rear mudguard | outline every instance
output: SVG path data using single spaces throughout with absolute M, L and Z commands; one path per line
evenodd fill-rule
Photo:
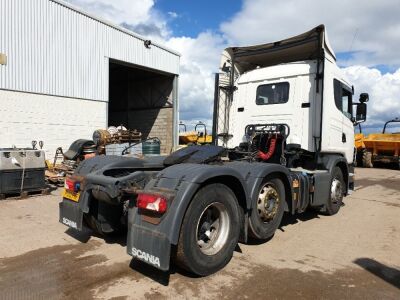
M 146 159 L 140 159 L 127 157 L 113 156 L 98 156 L 88 160 L 85 160 L 79 165 L 74 174 L 83 178 L 82 186 L 84 187 L 82 191 L 78 203 L 65 199 L 59 204 L 59 218 L 60 222 L 74 229 L 81 231 L 83 226 L 83 213 L 89 213 L 91 202 L 95 196 L 99 202 L 97 211 L 107 219 L 108 211 L 107 207 L 120 205 L 121 196 L 124 189 L 129 187 L 133 184 L 136 187 L 143 188 L 152 172 L 156 172 L 164 167 L 162 164 L 163 157 L 153 157 Z M 129 175 L 123 176 L 112 174 L 121 171 Z
M 250 211 L 254 197 L 258 197 L 259 187 L 265 177 L 273 173 L 284 179 L 286 185 L 290 187 L 287 168 L 276 164 L 235 162 L 218 165 L 186 164 L 175 165 L 162 170 L 156 177 L 147 184 L 144 190 L 150 192 L 162 189 L 166 189 L 175 193 L 175 197 L 170 204 L 167 211 L 158 224 L 153 224 L 142 220 L 142 217 L 134 206 L 130 207 L 128 219 L 128 229 L 127 252 L 131 255 L 156 267 L 166 271 L 169 268 L 170 246 L 178 243 L 180 230 L 185 213 L 192 199 L 200 187 L 210 182 L 218 182 L 219 179 L 231 179 L 240 184 L 242 191 L 243 199 L 238 199 L 246 214 Z

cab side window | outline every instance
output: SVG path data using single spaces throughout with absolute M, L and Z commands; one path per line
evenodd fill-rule
M 351 119 L 352 115 L 352 92 L 343 84 L 338 80 L 334 78 L 334 95 L 336 107 L 348 118 Z

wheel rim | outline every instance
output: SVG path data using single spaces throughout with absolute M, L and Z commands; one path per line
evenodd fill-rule
M 333 204 L 337 204 L 340 203 L 343 195 L 342 188 L 342 184 L 340 180 L 336 178 L 334 178 L 331 185 L 331 201 Z
M 259 194 L 257 204 L 257 211 L 259 216 L 261 220 L 265 223 L 269 222 L 274 219 L 278 212 L 280 200 L 279 194 L 275 186 L 270 183 L 268 183 L 262 187 Z
M 206 207 L 201 214 L 198 222 L 196 230 L 197 238 L 197 243 L 201 252 L 207 255 L 213 255 L 219 252 L 223 247 L 226 243 L 230 230 L 230 221 L 227 209 L 222 203 L 215 202 Z

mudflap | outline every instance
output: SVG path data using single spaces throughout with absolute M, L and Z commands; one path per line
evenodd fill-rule
M 171 245 L 168 239 L 164 234 L 151 230 L 139 225 L 134 224 L 130 224 L 128 229 L 127 250 L 128 254 L 139 260 L 144 262 L 157 268 L 165 271 L 169 270 L 170 260 Z
M 69 200 L 65 199 L 63 199 L 63 201 L 59 203 L 59 222 L 69 227 L 79 231 L 82 231 L 83 216 L 83 213 L 79 206 L 79 204 Z

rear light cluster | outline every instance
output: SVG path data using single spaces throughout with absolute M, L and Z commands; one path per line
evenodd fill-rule
M 167 209 L 167 205 L 168 201 L 167 201 L 166 197 L 159 195 L 153 194 L 139 193 L 137 199 L 137 207 L 140 209 L 151 211 L 159 213 L 165 213 Z
M 77 193 L 80 189 L 80 182 L 79 182 L 68 177 L 65 180 L 65 185 L 64 185 L 66 189 L 75 193 Z

